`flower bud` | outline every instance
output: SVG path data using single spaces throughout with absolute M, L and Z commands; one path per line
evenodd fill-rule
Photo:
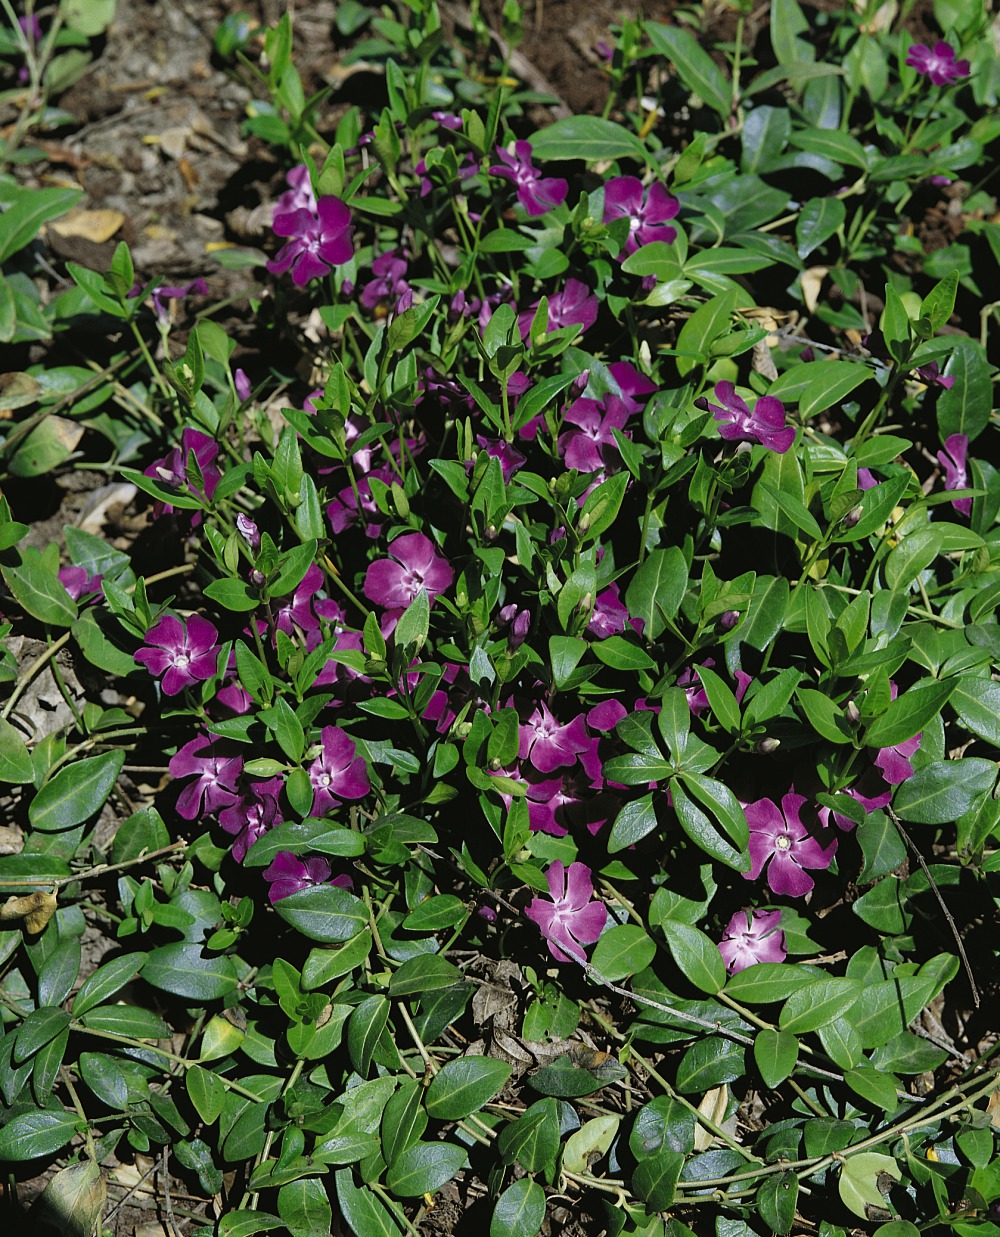
M 252 391 L 251 385 L 249 379 L 244 370 L 238 368 L 233 372 L 234 384 L 237 395 L 241 401 L 245 403 L 250 399 Z
M 856 728 L 859 724 L 861 720 L 860 710 L 852 698 L 845 707 L 844 712 L 845 719 L 852 728 Z
M 708 411 L 710 406 L 706 397 L 697 397 L 694 402 L 695 407 L 702 411 Z
M 581 533 L 586 533 L 589 529 L 591 525 L 591 517 L 589 513 L 583 513 L 578 522 L 578 531 Z
M 863 513 L 863 508 L 859 505 L 850 510 L 843 518 L 842 524 L 845 529 L 851 529 L 855 527 L 860 520 Z
M 488 762 L 490 771 L 494 773 L 499 773 L 502 768 L 502 763 L 498 757 L 493 757 Z
M 756 748 L 757 753 L 763 755 L 769 755 L 775 753 L 780 746 L 780 740 L 772 737 L 766 737 L 757 743 Z
M 258 527 L 248 516 L 241 512 L 236 517 L 236 529 L 246 542 L 252 552 L 256 554 L 260 550 L 261 539 Z
M 740 612 L 735 610 L 728 610 L 721 615 L 719 622 L 723 630 L 730 631 L 737 625 L 740 619 Z

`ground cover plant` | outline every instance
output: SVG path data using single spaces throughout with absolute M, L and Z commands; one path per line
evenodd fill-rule
M 602 113 L 560 110 L 519 53 L 532 12 L 342 3 L 326 32 L 367 85 L 356 103 L 304 79 L 296 22 L 230 12 L 215 30 L 215 65 L 249 90 L 242 131 L 276 168 L 253 225 L 215 245 L 204 275 L 173 283 L 118 244 L 106 268 L 51 254 L 45 236 L 79 216 L 80 189 L 38 174 L 70 116 L 59 99 L 100 54 L 115 5 L 74 3 L 19 11 L 3 0 L 4 105 L 17 116 L 0 136 L 0 334 L 12 359 L 0 383 L 1 801 L 0 1146 L 14 1223 L 78 1234 L 125 1231 L 128 1199 L 145 1187 L 168 1234 L 552 1234 L 998 1234 L 997 942 L 1000 534 L 995 412 L 999 27 L 980 0 L 814 8 L 773 0 L 766 16 L 737 5 L 724 38 L 698 9 L 620 19 L 592 49 L 607 87 Z M 47 482 L 76 475 L 108 482 L 98 514 L 41 526 L 34 505 Z M 123 492 L 134 522 L 113 527 L 106 506 Z

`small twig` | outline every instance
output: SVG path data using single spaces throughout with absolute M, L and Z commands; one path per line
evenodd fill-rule
M 969 982 L 975 1007 L 980 1008 L 980 994 L 960 933 L 936 882 L 922 854 L 915 845 L 903 826 L 898 816 L 890 804 L 887 808 L 888 813 L 901 837 L 916 858 L 938 902 L 953 937 Z
M 169 1165 L 169 1148 L 165 1145 L 162 1150 L 160 1162 L 163 1185 L 163 1201 L 168 1227 L 175 1237 L 182 1237 L 176 1223 L 173 1210 L 171 1195 Z
M 156 1172 L 158 1165 L 155 1161 L 132 1186 L 128 1188 L 124 1195 L 106 1215 L 104 1219 L 105 1226 L 109 1224 L 134 1193 L 138 1191 L 152 1174 Z

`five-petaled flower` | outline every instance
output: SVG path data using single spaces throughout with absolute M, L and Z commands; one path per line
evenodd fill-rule
M 591 742 L 583 715 L 579 715 L 564 725 L 558 722 L 545 703 L 541 702 L 531 715 L 527 723 L 520 726 L 519 759 L 528 759 L 535 769 L 542 773 L 551 773 L 560 768 L 570 767 L 576 763 L 579 756 L 590 748 Z
M 655 182 L 644 192 L 641 181 L 632 175 L 610 179 L 605 185 L 603 223 L 622 217 L 628 218 L 630 229 L 623 250 L 623 256 L 631 255 L 640 247 L 655 241 L 670 243 L 676 239 L 677 231 L 667 223 L 676 216 L 679 210 L 679 202 L 668 194 L 661 182 Z
M 318 198 L 315 212 L 305 207 L 275 214 L 272 226 L 276 235 L 289 238 L 273 260 L 268 261 L 267 268 L 272 274 L 282 274 L 291 269 L 293 282 L 299 287 L 327 274 L 330 268 L 350 261 L 354 252 L 350 211 L 344 202 L 332 196 Z
M 932 84 L 939 86 L 950 84 L 969 75 L 971 63 L 967 60 L 956 60 L 955 52 L 951 45 L 944 41 L 938 41 L 932 48 L 922 44 L 915 44 L 909 48 L 905 63 L 930 79 Z
M 263 872 L 264 879 L 270 883 L 269 899 L 273 903 L 310 887 L 327 883 L 331 875 L 331 866 L 327 860 L 317 855 L 305 860 L 300 859 L 290 851 L 279 851 L 272 862 Z
M 490 167 L 489 174 L 508 180 L 515 185 L 518 199 L 527 214 L 534 217 L 541 216 L 564 201 L 568 190 L 567 180 L 561 178 L 543 177 L 531 161 L 532 147 L 527 141 L 515 141 L 513 154 L 498 146 L 496 150 L 502 164 Z
M 155 462 L 144 470 L 144 474 L 170 488 L 188 491 L 204 501 L 211 499 L 221 479 L 221 472 L 215 462 L 219 454 L 219 445 L 213 437 L 191 428 L 186 428 L 182 433 L 180 446 L 172 449 L 167 456 Z M 173 513 L 173 505 L 157 503 L 154 512 L 156 516 Z M 201 514 L 195 512 L 196 520 L 200 522 Z M 201 477 L 201 489 L 198 484 L 199 472 Z
M 371 790 L 365 759 L 356 753 L 356 745 L 347 733 L 335 726 L 326 726 L 321 731 L 322 752 L 307 770 L 314 792 L 312 814 L 318 817 L 338 806 L 341 800 L 363 798 Z
M 396 538 L 389 546 L 390 558 L 371 563 L 367 569 L 363 591 L 370 600 L 387 609 L 402 609 L 410 605 L 417 596 L 421 588 L 425 589 L 431 601 L 450 586 L 454 577 L 454 570 L 444 557 L 437 554 L 433 542 L 422 533 L 410 533 Z
M 574 862 L 567 869 L 561 861 L 554 861 L 546 872 L 551 901 L 536 896 L 527 907 L 526 914 L 539 928 L 546 940 L 551 953 L 560 962 L 572 959 L 586 963 L 586 954 L 583 946 L 597 941 L 607 921 L 607 908 L 602 901 L 592 901 L 594 889 L 590 870 L 584 863 Z
M 729 921 L 718 948 L 730 974 L 734 974 L 758 963 L 781 963 L 787 957 L 784 934 L 780 927 L 781 914 L 780 910 L 768 911 L 741 910 L 736 912 Z
M 720 436 L 729 441 L 757 442 L 779 454 L 784 454 L 791 446 L 795 437 L 795 428 L 786 425 L 784 405 L 774 396 L 760 396 L 752 410 L 736 392 L 734 384 L 729 381 L 719 381 L 715 387 L 715 395 L 724 407 L 712 404 L 703 396 L 695 401 L 696 406 L 705 411 L 711 410 L 718 424 Z
M 179 780 L 190 778 L 195 779 L 182 789 L 177 799 L 177 812 L 185 820 L 194 820 L 205 814 L 221 811 L 231 807 L 239 801 L 237 783 L 243 769 L 243 758 L 233 754 L 228 745 L 203 733 L 185 744 L 171 759 L 168 766 L 172 779 Z
M 135 653 L 135 660 L 145 665 L 148 671 L 156 677 L 162 676 L 161 689 L 166 696 L 177 695 L 183 688 L 196 682 L 210 679 L 216 673 L 218 657 L 218 631 L 210 621 L 193 613 L 184 624 L 177 616 L 166 614 L 145 634 L 146 646 Z
M 792 789 L 782 798 L 780 810 L 770 799 L 762 799 L 745 805 L 745 812 L 750 831 L 748 847 L 751 860 L 751 870 L 743 875 L 748 879 L 758 879 L 767 864 L 767 879 L 770 888 L 776 895 L 803 896 L 814 887 L 814 880 L 805 869 L 824 870 L 830 866 L 837 848 L 836 838 L 824 846 L 801 821 L 800 813 L 807 800 Z
M 937 453 L 937 458 L 945 472 L 945 490 L 965 489 L 968 485 L 967 457 L 968 445 L 968 436 L 964 434 L 954 434 L 945 439 L 943 451 Z M 951 505 L 963 515 L 969 516 L 972 508 L 972 498 L 952 500 Z

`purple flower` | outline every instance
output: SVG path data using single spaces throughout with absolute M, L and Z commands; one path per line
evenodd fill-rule
M 621 599 L 619 586 L 613 582 L 610 586 L 597 595 L 593 612 L 586 628 L 587 633 L 599 639 L 605 639 L 613 635 L 623 633 L 626 629 L 630 618 L 627 608 Z
M 741 911 L 734 914 L 724 932 L 719 948 L 729 974 L 734 974 L 758 963 L 781 963 L 787 957 L 784 934 L 780 928 L 781 911 Z
M 156 677 L 162 676 L 161 688 L 164 694 L 170 696 L 178 694 L 183 688 L 197 681 L 211 679 L 216 673 L 218 657 L 218 631 L 211 622 L 196 613 L 189 616 L 186 625 L 176 615 L 164 615 L 145 635 L 146 647 L 135 652 L 135 660 L 145 665 L 148 671 Z
M 242 512 L 236 516 L 236 525 L 237 531 L 255 555 L 259 550 L 261 543 L 260 532 L 255 522 Z
M 413 295 L 406 278 L 408 267 L 406 256 L 397 251 L 390 251 L 381 255 L 372 262 L 372 273 L 377 277 L 368 282 L 361 291 L 360 300 L 364 307 L 372 311 L 381 307 L 386 313 L 390 311 L 401 312 L 412 305 Z
M 175 286 L 162 285 L 154 288 L 150 295 L 149 302 L 160 324 L 167 324 L 170 319 L 170 302 L 182 300 L 191 294 L 206 296 L 208 291 L 206 281 L 200 277 L 187 284 Z M 130 291 L 129 297 L 138 296 L 148 285 L 136 284 Z
M 70 597 L 75 601 L 79 601 L 82 596 L 100 593 L 102 585 L 102 578 L 100 574 L 91 576 L 85 568 L 73 565 L 67 565 L 59 569 L 58 578 L 65 588 Z
M 233 372 L 234 385 L 236 393 L 241 402 L 245 403 L 250 400 L 252 392 L 250 380 L 245 372 L 242 368 L 238 368 Z
M 305 889 L 328 882 L 331 875 L 331 864 L 324 858 L 315 856 L 303 861 L 289 851 L 279 851 L 270 865 L 263 872 L 264 879 L 270 883 L 269 897 L 272 904 Z
M 561 292 L 552 295 L 548 300 L 548 311 L 547 332 L 578 324 L 585 330 L 592 326 L 597 319 L 598 305 L 596 296 L 585 284 L 571 277 Z M 518 315 L 518 325 L 522 340 L 527 340 L 539 301 L 535 302 L 530 309 Z
M 914 770 L 910 758 L 920 746 L 922 735 L 918 734 L 910 739 L 890 747 L 880 749 L 873 762 L 881 772 L 886 782 L 891 786 L 900 784 L 913 776 Z
M 710 708 L 710 703 L 700 678 L 697 667 L 688 667 L 678 676 L 677 685 L 684 690 L 691 713 L 697 717 Z M 735 696 L 738 704 L 741 704 L 753 677 L 738 669 L 735 673 L 737 685 Z M 711 670 L 715 665 L 715 660 L 710 658 L 700 665 Z
M 456 114 L 441 110 L 437 110 L 431 112 L 431 118 L 440 126 L 451 131 L 460 131 L 463 126 L 461 118 Z
M 542 773 L 552 773 L 557 769 L 574 765 L 579 755 L 590 748 L 590 739 L 582 713 L 565 725 L 559 724 L 543 701 L 530 716 L 527 723 L 520 726 L 519 759 L 528 759 L 535 769 Z
M 315 212 L 302 208 L 275 214 L 272 227 L 277 236 L 290 238 L 274 258 L 267 263 L 267 269 L 273 274 L 283 274 L 291 268 L 293 282 L 298 287 L 303 287 L 312 280 L 326 275 L 331 267 L 349 262 L 354 252 L 350 211 L 344 202 L 332 195 L 318 199 Z
M 762 799 L 744 806 L 750 833 L 748 847 L 751 859 L 751 868 L 745 879 L 757 879 L 768 864 L 767 878 L 769 886 L 775 894 L 802 897 L 814 887 L 814 881 L 804 869 L 825 869 L 829 867 L 837 848 L 836 838 L 824 848 L 800 820 L 800 813 L 807 800 L 791 790 L 782 798 L 780 810 L 770 799 Z
M 870 470 L 866 468 L 859 468 L 857 478 L 858 488 L 864 492 L 875 487 L 879 483 Z
M 289 171 L 286 175 L 286 182 L 291 188 L 280 195 L 272 213 L 272 220 L 281 214 L 303 209 L 315 214 L 317 210 L 317 201 L 312 187 L 310 173 L 307 164 L 300 164 Z
M 503 483 L 508 484 L 513 476 L 526 463 L 526 457 L 518 449 L 502 440 L 491 439 L 477 434 L 476 441 L 480 448 L 484 449 L 489 457 L 496 458 L 500 461 Z M 466 466 L 467 470 L 471 472 L 473 462 L 469 461 Z
M 564 423 L 579 428 L 562 433 L 558 440 L 558 448 L 567 466 L 586 473 L 597 472 L 615 463 L 620 454 L 612 430 L 623 431 L 628 421 L 629 411 L 624 401 L 618 396 L 607 393 L 600 402 L 587 398 L 577 399 L 566 411 Z
M 955 52 L 951 45 L 944 41 L 938 41 L 933 48 L 920 44 L 915 44 L 909 48 L 906 60 L 906 64 L 929 78 L 932 84 L 938 86 L 950 84 L 970 74 L 970 62 L 966 60 L 956 61 Z
M 502 164 L 489 167 L 489 174 L 500 177 L 513 183 L 516 187 L 518 200 L 528 215 L 535 217 L 543 215 L 564 201 L 568 190 L 567 180 L 560 178 L 544 178 L 531 162 L 531 145 L 525 141 L 517 141 L 514 145 L 514 153 L 510 154 L 498 145 L 496 149 Z
M 734 383 L 721 380 L 715 387 L 715 395 L 722 403 L 723 407 L 712 404 L 702 396 L 694 402 L 699 409 L 712 411 L 719 426 L 719 434 L 728 441 L 757 442 L 782 455 L 791 447 L 795 437 L 795 428 L 786 426 L 784 405 L 776 398 L 771 396 L 759 397 L 752 412 L 745 401 L 736 393 Z
M 581 862 L 573 862 L 567 870 L 561 861 L 554 861 L 546 872 L 551 902 L 539 897 L 533 898 L 525 914 L 537 925 L 547 941 L 550 952 L 559 961 L 568 961 L 572 958 L 584 964 L 587 959 L 583 946 L 597 941 L 607 921 L 607 908 L 601 901 L 592 901 L 594 889 L 590 869 Z
M 389 546 L 390 558 L 371 563 L 367 570 L 363 590 L 365 595 L 376 604 L 388 609 L 404 609 L 415 599 L 421 588 L 425 589 L 430 600 L 450 587 L 455 573 L 445 558 L 437 554 L 433 543 L 422 533 L 410 533 L 396 538 Z
M 219 446 L 215 439 L 195 429 L 188 428 L 183 431 L 180 446 L 175 448 L 163 459 L 156 461 L 144 470 L 144 474 L 171 488 L 187 491 L 206 501 L 211 499 L 221 478 L 221 473 L 215 463 L 219 453 Z M 155 511 L 156 515 L 170 514 L 175 510 L 170 504 L 157 504 Z M 197 488 L 196 474 L 201 473 L 203 489 Z M 189 471 L 195 475 L 189 480 Z M 200 513 L 195 514 L 200 521 Z
M 603 223 L 622 217 L 630 219 L 630 229 L 623 251 L 624 255 L 630 255 L 640 247 L 655 241 L 670 243 L 676 239 L 677 230 L 666 222 L 677 216 L 680 203 L 670 196 L 660 182 L 653 183 L 644 194 L 642 183 L 637 177 L 625 176 L 611 179 L 605 186 Z
M 185 820 L 194 820 L 203 815 L 231 807 L 239 801 L 237 782 L 243 770 L 243 761 L 241 757 L 226 754 L 229 749 L 224 743 L 207 735 L 201 735 L 185 744 L 169 761 L 169 772 L 175 780 L 194 778 L 193 782 L 182 789 L 177 801 L 177 812 Z
M 309 766 L 308 775 L 314 790 L 312 815 L 320 816 L 339 806 L 342 799 L 354 800 L 362 798 L 370 792 L 370 783 L 365 759 L 356 754 L 356 744 L 340 727 L 328 726 L 321 731 L 322 750 L 319 757 Z
M 937 459 L 945 471 L 945 490 L 965 489 L 968 485 L 967 460 L 968 436 L 964 434 L 952 434 L 944 441 L 944 450 L 937 454 Z M 972 508 L 972 498 L 966 498 L 952 501 L 951 505 L 963 515 L 969 516 Z
M 955 378 L 951 375 L 942 375 L 937 361 L 933 361 L 925 365 L 918 367 L 913 373 L 928 385 L 937 385 L 949 390 L 954 386 Z
M 514 602 L 503 607 L 498 613 L 495 632 L 498 637 L 506 636 L 511 651 L 519 647 L 524 641 L 531 627 L 531 611 L 525 608 L 521 608 Z
M 261 836 L 281 821 L 279 814 L 279 799 L 284 783 L 279 776 L 266 781 L 253 783 L 236 803 L 219 812 L 219 824 L 229 833 L 235 835 L 231 850 L 235 860 L 242 864 L 247 852 Z

